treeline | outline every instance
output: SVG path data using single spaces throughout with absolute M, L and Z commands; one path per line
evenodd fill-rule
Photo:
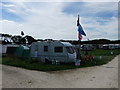
M 4 34 L 0 34 L 1 39 L 1 43 L 4 44 L 12 44 L 12 43 L 20 45 L 18 44 L 29 44 L 30 46 L 31 43 L 36 41 L 37 40 L 32 37 L 33 36 L 28 35 L 22 36 L 24 35 L 14 35 Z
M 102 39 L 94 39 L 96 40 L 83 41 L 80 42 L 82 44 L 120 44 L 120 40 L 116 40 L 112 41 L 114 40 Z M 64 42 L 69 42 L 75 45 L 79 44 L 79 42 L 78 40 L 60 40 Z
M 12 44 L 12 43 L 20 45 L 18 44 L 26 44 L 30 45 L 32 42 L 41 41 L 45 41 L 50 40 L 55 41 L 57 40 L 48 39 L 42 40 L 44 39 L 36 39 L 33 37 L 29 35 L 23 35 L 25 34 L 20 35 L 16 35 L 4 34 L 0 33 L 1 41 L 2 44 Z M 82 41 L 80 43 L 82 44 L 120 44 L 120 40 L 116 40 L 112 41 L 114 40 L 102 39 L 94 39 L 96 40 Z M 76 40 L 61 40 L 59 41 L 66 42 L 70 42 L 70 43 L 75 45 L 79 44 L 79 42 L 80 41 Z

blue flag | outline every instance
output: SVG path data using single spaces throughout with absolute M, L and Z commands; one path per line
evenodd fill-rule
M 78 32 L 82 35 L 86 36 L 85 32 L 83 30 L 82 26 L 79 24 L 78 28 Z
M 77 27 L 78 25 L 78 30 L 79 34 L 86 36 L 85 32 L 84 32 L 82 27 L 79 22 L 79 16 L 78 14 Z

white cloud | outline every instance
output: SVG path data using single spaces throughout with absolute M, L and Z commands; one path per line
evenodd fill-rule
M 4 0 L 4 2 L 10 2 L 8 1 L 17 2 L 119 2 L 119 0 Z
M 113 18 L 109 20 L 110 21 L 105 24 L 101 25 L 101 24 L 97 22 L 95 18 L 94 19 L 92 18 L 83 18 L 83 20 L 90 22 L 88 23 L 84 23 L 83 25 L 85 28 L 87 33 L 87 37 L 86 35 L 85 39 L 90 38 L 90 39 L 101 38 L 112 39 L 113 40 L 118 39 L 118 19 L 115 17 L 113 17 Z M 89 29 L 90 27 L 90 31 Z
M 2 31 L 0 32 L 5 33 L 7 33 L 15 35 L 16 34 L 20 33 L 20 24 L 16 22 L 7 20 L 2 20 L 1 19 L 0 24 L 2 24 Z
M 14 5 L 12 4 L 7 5 L 2 3 L 1 2 L 2 7 L 14 7 Z
M 62 39 L 77 39 L 76 35 L 77 29 L 76 31 L 76 26 L 73 24 L 76 24 L 75 18 L 72 16 L 65 15 L 65 14 L 61 12 L 62 4 L 62 3 L 50 3 L 45 7 L 31 7 L 31 12 L 33 12 L 33 13 L 24 19 L 27 21 L 21 24 L 23 25 L 19 26 L 19 24 L 14 22 L 13 24 L 13 22 L 3 21 L 3 31 L 6 32 L 14 34 L 16 33 L 16 34 L 20 32 L 20 30 L 26 31 L 24 32 L 31 35 L 32 35 L 37 38 L 45 38 Z M 15 30 L 15 32 L 11 32 L 11 30 Z M 14 25 L 15 23 L 15 27 L 13 27 Z
M 7 3 L 7 4 L 2 3 L 2 8 L 7 12 L 8 12 L 18 15 L 19 17 L 28 15 L 29 14 L 30 14 L 29 6 L 28 8 L 24 3 L 25 2 L 13 2 L 15 1 L 11 2 L 10 3 L 11 0 L 8 2 Z
M 20 34 L 20 30 L 21 32 L 22 30 L 27 34 L 31 35 L 36 38 L 44 39 L 48 38 L 57 39 L 73 39 L 77 40 L 77 30 L 76 21 L 77 17 L 63 13 L 62 10 L 64 7 L 64 3 L 60 2 L 58 3 L 44 3 L 44 5 L 32 5 L 32 3 L 26 3 L 22 2 L 20 3 L 16 2 L 15 1 L 13 5 L 17 8 L 14 8 L 12 7 L 13 10 L 15 10 L 17 15 L 22 16 L 25 20 L 25 22 L 21 23 L 13 21 L 3 20 L 2 19 L 3 32 L 5 33 L 16 34 Z M 100 23 L 96 21 L 96 18 L 89 17 L 87 18 L 82 17 L 81 20 L 82 20 L 81 22 L 85 31 L 87 35 L 87 36 L 82 39 L 85 40 L 88 38 L 91 39 L 100 38 L 117 39 L 117 37 L 118 36 L 112 37 L 118 33 L 117 22 L 117 18 L 115 18 L 115 17 L 111 19 L 104 25 L 100 25 Z M 85 7 L 90 7 L 94 8 L 93 3 L 89 3 L 91 4 L 87 4 L 85 5 L 89 5 Z M 86 29 L 87 28 L 93 28 L 94 30 L 94 31 Z M 99 7 L 99 11 L 103 11 L 101 10 L 106 7 L 100 8 Z M 96 4 L 94 4 L 96 9 L 98 5 Z M 109 10 L 109 8 L 106 8 L 106 10 Z M 27 13 L 27 17 L 25 16 Z M 105 33 L 105 34 L 102 33 L 106 32 Z M 113 31 L 114 29 L 114 33 Z
M 103 12 L 112 11 L 118 10 L 118 3 L 108 2 L 93 2 L 89 3 L 86 3 L 85 6 L 89 8 L 90 11 L 91 9 L 92 13 L 102 12 L 105 11 Z
M 17 11 L 12 9 L 8 9 L 8 12 L 13 13 L 17 13 Z

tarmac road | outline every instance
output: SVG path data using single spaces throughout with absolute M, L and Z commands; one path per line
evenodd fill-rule
M 0 82 L 0 86 L 1 86 L 4 88 L 118 88 L 118 56 L 112 60 L 112 61 L 107 64 L 100 66 L 91 67 L 83 68 L 68 70 L 61 71 L 47 72 L 36 71 L 23 69 L 24 68 L 11 67 L 13 66 L 0 65 L 1 68 L 2 66 L 2 69 L 0 69 L 0 77 L 2 71 L 2 85 Z M 1 81 L 1 77 L 0 79 Z

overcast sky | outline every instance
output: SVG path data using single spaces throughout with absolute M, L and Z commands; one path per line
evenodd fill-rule
M 2 8 L 2 16 L 0 19 L 0 26 L 2 23 L 2 29 L 1 33 L 6 33 L 14 35 L 20 35 L 20 31 L 24 31 L 25 34 L 33 36 L 34 38 L 41 39 L 56 39 L 61 40 L 59 39 L 72 40 L 78 40 L 77 28 L 76 23 L 77 25 L 77 16 L 79 13 L 80 17 L 80 23 L 82 26 L 87 36 L 83 36 L 83 39 L 81 40 L 85 40 L 90 39 L 90 40 L 97 39 L 103 39 L 117 40 L 118 38 L 118 2 L 88 2 L 84 1 L 80 2 L 63 2 L 65 1 L 57 2 L 31 2 L 26 2 L 26 0 L 21 0 L 25 2 L 13 2 L 16 0 L 8 0 L 11 2 L 0 2 L 0 6 L 2 6 L 1 10 Z

